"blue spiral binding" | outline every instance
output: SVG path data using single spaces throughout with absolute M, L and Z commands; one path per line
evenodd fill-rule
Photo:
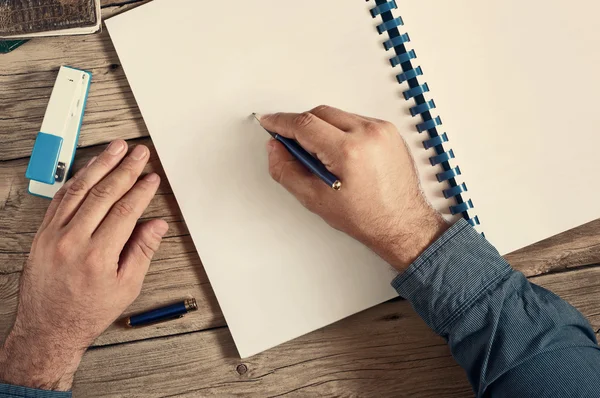
M 462 184 L 443 190 L 443 194 L 446 199 L 453 197 L 463 192 L 467 191 L 466 183 L 462 183 Z
M 385 21 L 376 27 L 380 35 L 381 34 L 393 28 L 395 28 L 403 25 L 403 21 L 401 17 L 398 17 L 391 20 Z
M 410 108 L 410 112 L 413 117 L 430 110 L 436 108 L 435 102 L 431 100 L 428 101 L 412 107 Z
M 460 168 L 457 165 L 456 167 L 448 170 L 446 170 L 437 174 L 436 177 L 439 183 L 440 182 L 448 181 L 450 180 L 461 174 Z
M 439 135 L 423 141 L 423 145 L 425 149 L 427 149 L 435 147 L 442 144 L 443 142 L 447 142 L 448 140 L 447 134 L 443 133 L 442 135 Z
M 422 123 L 416 125 L 418 132 L 420 133 L 424 131 L 427 131 L 437 126 L 442 124 L 441 118 L 438 115 L 436 118 L 427 120 L 422 122 Z
M 372 17 L 375 17 L 379 15 L 384 12 L 390 11 L 397 8 L 396 2 L 394 0 L 387 2 L 377 6 L 371 9 L 370 12 Z
M 429 159 L 432 166 L 446 162 L 451 159 L 455 157 L 454 153 L 452 149 L 449 150 L 449 151 L 438 154 L 431 157 Z
M 406 100 L 419 96 L 422 96 L 423 93 L 428 92 L 429 92 L 429 88 L 427 83 L 424 83 L 424 84 L 412 87 L 409 89 L 403 92 L 403 95 Z M 417 80 L 415 79 L 411 79 L 408 81 Z
M 410 51 L 395 56 L 389 59 L 391 66 L 394 67 L 398 65 L 416 58 L 416 54 L 414 50 L 410 50 Z
M 454 198 L 457 204 L 449 207 L 451 214 L 460 214 L 473 226 L 480 224 L 479 218 L 472 214 L 473 204 L 471 199 L 464 198 L 467 188 L 466 183 L 459 184 L 455 178 L 462 173 L 458 166 L 452 167 L 448 161 L 454 157 L 454 150 L 446 148 L 444 144 L 449 141 L 446 132 L 440 135 L 436 128 L 442 124 L 441 118 L 432 116 L 431 110 L 436 108 L 433 100 L 427 101 L 423 94 L 430 91 L 427 83 L 420 83 L 417 77 L 423 75 L 421 67 L 413 67 L 411 60 L 416 58 L 415 51 L 407 49 L 405 44 L 411 42 L 408 33 L 401 34 L 397 28 L 404 25 L 401 17 L 395 17 L 391 11 L 398 8 L 395 0 L 375 0 L 376 5 L 370 11 L 372 18 L 380 16 L 382 23 L 376 26 L 379 34 L 387 32 L 389 39 L 384 41 L 383 45 L 386 51 L 393 49 L 396 55 L 389 60 L 392 67 L 401 66 L 403 72 L 396 75 L 398 83 L 408 83 L 409 88 L 403 92 L 405 100 L 415 100 L 415 105 L 409 109 L 413 117 L 420 116 L 422 121 L 415 126 L 419 132 L 428 131 L 429 139 L 422 141 L 425 149 L 434 149 L 436 154 L 430 158 L 430 164 L 435 165 L 441 165 L 443 171 L 435 176 L 440 183 L 447 182 L 449 188 L 442 190 L 445 198 Z
M 409 71 L 401 73 L 396 76 L 398 83 L 402 83 L 410 79 L 414 78 L 423 74 L 422 70 L 420 66 L 417 67 L 417 68 L 409 70 Z
M 390 49 L 403 44 L 407 42 L 410 42 L 410 38 L 408 34 L 402 34 L 404 35 L 399 35 L 392 38 L 388 40 L 383 43 L 384 48 L 387 52 Z

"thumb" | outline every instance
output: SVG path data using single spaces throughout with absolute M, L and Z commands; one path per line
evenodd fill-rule
M 119 274 L 122 279 L 129 281 L 135 285 L 141 287 L 143 281 L 152 259 L 168 229 L 168 224 L 163 220 L 157 219 L 138 224 L 135 228 L 129 240 L 125 246 L 121 254 L 119 264 Z
M 269 172 L 272 178 L 280 184 L 300 201 L 300 203 L 310 210 L 319 196 L 323 194 L 323 190 L 328 189 L 328 187 L 299 162 L 295 158 L 281 143 L 275 140 L 271 139 L 267 144 L 269 167 Z

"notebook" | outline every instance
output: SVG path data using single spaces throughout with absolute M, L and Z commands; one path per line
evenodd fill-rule
M 157 0 L 110 19 L 106 24 L 134 94 L 241 356 L 247 357 L 396 296 L 389 284 L 396 273 L 370 250 L 328 226 L 269 178 L 264 144 L 269 137 L 251 117 L 251 112 L 304 111 L 323 103 L 395 123 L 411 150 L 427 198 L 450 222 L 463 216 L 504 254 L 599 217 L 597 177 L 600 115 L 595 96 L 600 90 L 599 32 L 595 27 L 600 4 L 590 0 L 578 2 L 577 8 L 560 1 L 494 1 L 458 0 L 451 2 L 414 0 L 390 1 L 335 0 L 198 2 L 193 0 Z

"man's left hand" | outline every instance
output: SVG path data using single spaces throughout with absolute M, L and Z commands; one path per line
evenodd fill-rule
M 151 260 L 168 228 L 166 221 L 157 220 L 136 224 L 157 191 L 160 181 L 158 174 L 152 173 L 138 180 L 149 158 L 149 149 L 138 144 L 128 156 L 126 141 L 118 140 L 111 143 L 104 152 L 92 160 L 56 194 L 34 239 L 29 259 L 22 273 L 16 321 L 0 352 L 0 382 L 42 389 L 70 390 L 74 374 L 86 349 L 110 324 L 116 320 L 138 295 Z

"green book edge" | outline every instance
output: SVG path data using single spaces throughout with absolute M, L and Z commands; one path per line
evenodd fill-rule
M 17 48 L 26 42 L 28 41 L 26 40 L 0 40 L 0 53 L 4 54 L 9 52 Z

